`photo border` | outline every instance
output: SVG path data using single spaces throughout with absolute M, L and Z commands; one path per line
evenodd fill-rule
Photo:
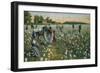
M 97 6 L 90 6 L 76 5 L 61 4 L 56 4 L 42 3 L 28 2 L 23 2 L 13 1 L 15 2 L 11 2 L 11 70 L 14 71 L 24 71 L 39 70 L 43 70 L 54 69 L 58 69 L 71 68 L 75 68 L 88 67 L 92 67 L 97 66 Z M 40 6 L 46 6 L 50 7 L 48 6 L 53 7 L 60 7 L 67 8 L 65 7 L 72 8 L 77 8 L 90 9 L 94 9 L 95 11 L 95 64 L 89 64 L 83 65 L 79 65 L 65 66 L 60 66 L 46 67 L 32 68 L 20 68 L 22 69 L 18 68 L 18 6 L 20 5 L 25 5 Z

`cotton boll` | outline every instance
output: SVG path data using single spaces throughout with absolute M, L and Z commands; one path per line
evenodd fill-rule
M 36 44 L 36 42 L 37 41 L 33 40 L 33 43 Z
M 67 49 L 65 52 L 65 55 L 67 55 L 68 51 Z
M 43 57 L 42 58 L 41 56 L 40 61 L 43 61 Z

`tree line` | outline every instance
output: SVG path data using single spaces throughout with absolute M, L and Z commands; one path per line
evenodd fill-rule
M 57 22 L 53 20 L 49 17 L 47 16 L 45 19 L 44 17 L 40 15 L 39 17 L 39 15 L 35 15 L 33 21 L 35 22 L 32 22 L 32 15 L 27 11 L 25 11 L 24 14 L 24 24 L 27 25 L 31 25 L 35 24 L 36 25 L 49 24 L 86 24 L 88 23 L 80 22 L 69 22 L 67 21 L 66 23 L 66 21 L 62 23 L 61 22 Z
M 50 24 L 50 23 L 55 24 L 58 22 L 54 21 L 49 17 L 44 18 L 43 16 L 35 15 L 33 21 L 35 22 L 32 22 L 32 15 L 27 11 L 25 11 L 24 14 L 24 24 L 26 25 L 30 25 L 37 24 L 35 25 L 41 24 L 41 25 L 45 23 Z

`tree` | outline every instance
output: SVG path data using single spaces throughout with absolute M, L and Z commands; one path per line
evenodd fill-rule
M 39 22 L 39 16 L 35 15 L 34 18 L 34 24 L 38 24 Z
M 44 20 L 43 16 L 41 16 L 35 15 L 34 18 L 34 24 L 43 24 L 43 20 Z
M 24 14 L 24 24 L 27 25 L 31 25 L 32 21 L 31 23 L 31 14 L 27 11 L 25 11 Z
M 53 20 L 49 18 L 51 17 L 46 17 L 46 19 L 45 19 L 47 23 L 54 23 L 56 21 L 51 21 Z
M 42 16 L 39 16 L 39 23 L 42 24 L 44 19 Z
M 49 18 L 48 16 L 45 20 L 47 21 L 48 24 L 49 22 Z

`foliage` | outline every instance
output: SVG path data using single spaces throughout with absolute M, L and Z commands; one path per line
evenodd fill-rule
M 31 17 L 32 17 L 30 13 L 27 11 L 25 11 L 24 14 L 24 24 L 27 25 L 31 25 L 32 21 L 31 23 Z
M 82 22 L 65 22 L 62 24 L 86 24 L 88 23 Z

